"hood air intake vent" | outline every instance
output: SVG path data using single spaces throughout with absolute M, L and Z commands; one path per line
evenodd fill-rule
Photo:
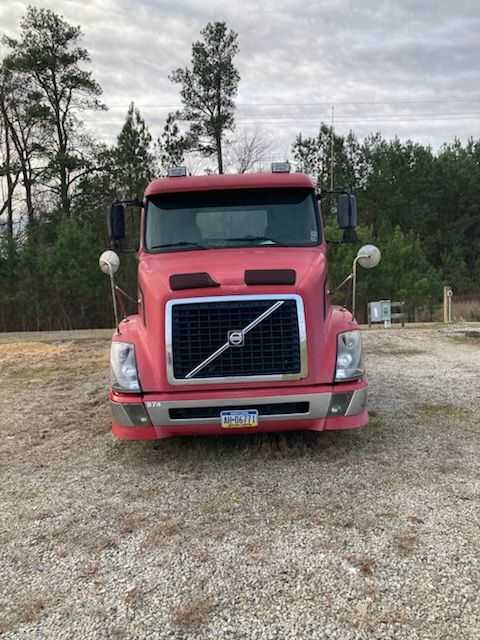
M 207 272 L 197 272 L 199 273 L 175 274 L 170 276 L 170 286 L 171 290 L 180 290 L 211 287 L 218 287 L 221 285 L 213 279 Z
M 246 270 L 244 278 L 247 285 L 294 285 L 296 280 L 296 272 L 291 269 L 274 269 L 270 270 Z

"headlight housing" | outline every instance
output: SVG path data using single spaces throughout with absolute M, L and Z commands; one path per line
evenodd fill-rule
M 360 331 L 356 330 L 338 334 L 337 339 L 337 355 L 335 381 L 343 381 L 357 379 L 362 377 L 364 373 L 362 358 L 362 345 Z
M 113 341 L 111 345 L 111 379 L 112 389 L 122 392 L 133 393 L 139 393 L 141 390 L 135 356 L 135 349 L 133 344 L 116 341 Z

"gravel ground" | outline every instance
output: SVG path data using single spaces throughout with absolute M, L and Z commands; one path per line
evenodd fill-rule
M 480 450 L 479 391 L 480 340 L 439 328 L 370 330 L 364 333 L 371 387 L 370 407 L 374 415 L 368 428 L 352 432 L 181 439 L 150 443 L 117 442 L 111 439 L 106 394 L 108 343 L 104 333 L 36 335 L 0 337 L 0 502 L 0 635 L 7 640 L 40 638 L 111 639 L 357 639 L 386 638 L 459 640 L 480 638 L 479 457 Z

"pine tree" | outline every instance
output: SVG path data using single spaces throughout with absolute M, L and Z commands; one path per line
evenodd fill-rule
M 237 93 L 240 76 L 232 61 L 238 50 L 238 36 L 234 31 L 228 30 L 225 22 L 208 23 L 201 33 L 203 41 L 193 42 L 192 50 L 191 68 L 178 68 L 170 76 L 172 81 L 181 85 L 181 97 L 183 105 L 182 118 L 191 123 L 191 133 L 198 141 L 198 148 L 206 156 L 216 155 L 219 174 L 224 172 L 222 146 L 225 133 L 234 128 L 234 99 Z
M 117 139 L 117 144 L 114 150 L 115 176 L 118 196 L 125 199 L 142 198 L 145 187 L 156 173 L 155 160 L 152 148 L 152 137 L 144 120 L 132 101 L 129 107 L 125 123 Z
M 173 113 L 169 113 L 163 130 L 161 136 L 157 139 L 157 144 L 160 167 L 164 175 L 170 167 L 179 166 L 183 165 L 185 158 L 185 153 L 194 147 L 195 142 L 190 134 L 182 134 L 177 123 L 177 114 Z

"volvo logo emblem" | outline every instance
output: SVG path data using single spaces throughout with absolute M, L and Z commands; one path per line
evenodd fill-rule
M 244 335 L 243 331 L 239 330 L 228 331 L 228 344 L 233 347 L 240 347 L 244 346 Z

